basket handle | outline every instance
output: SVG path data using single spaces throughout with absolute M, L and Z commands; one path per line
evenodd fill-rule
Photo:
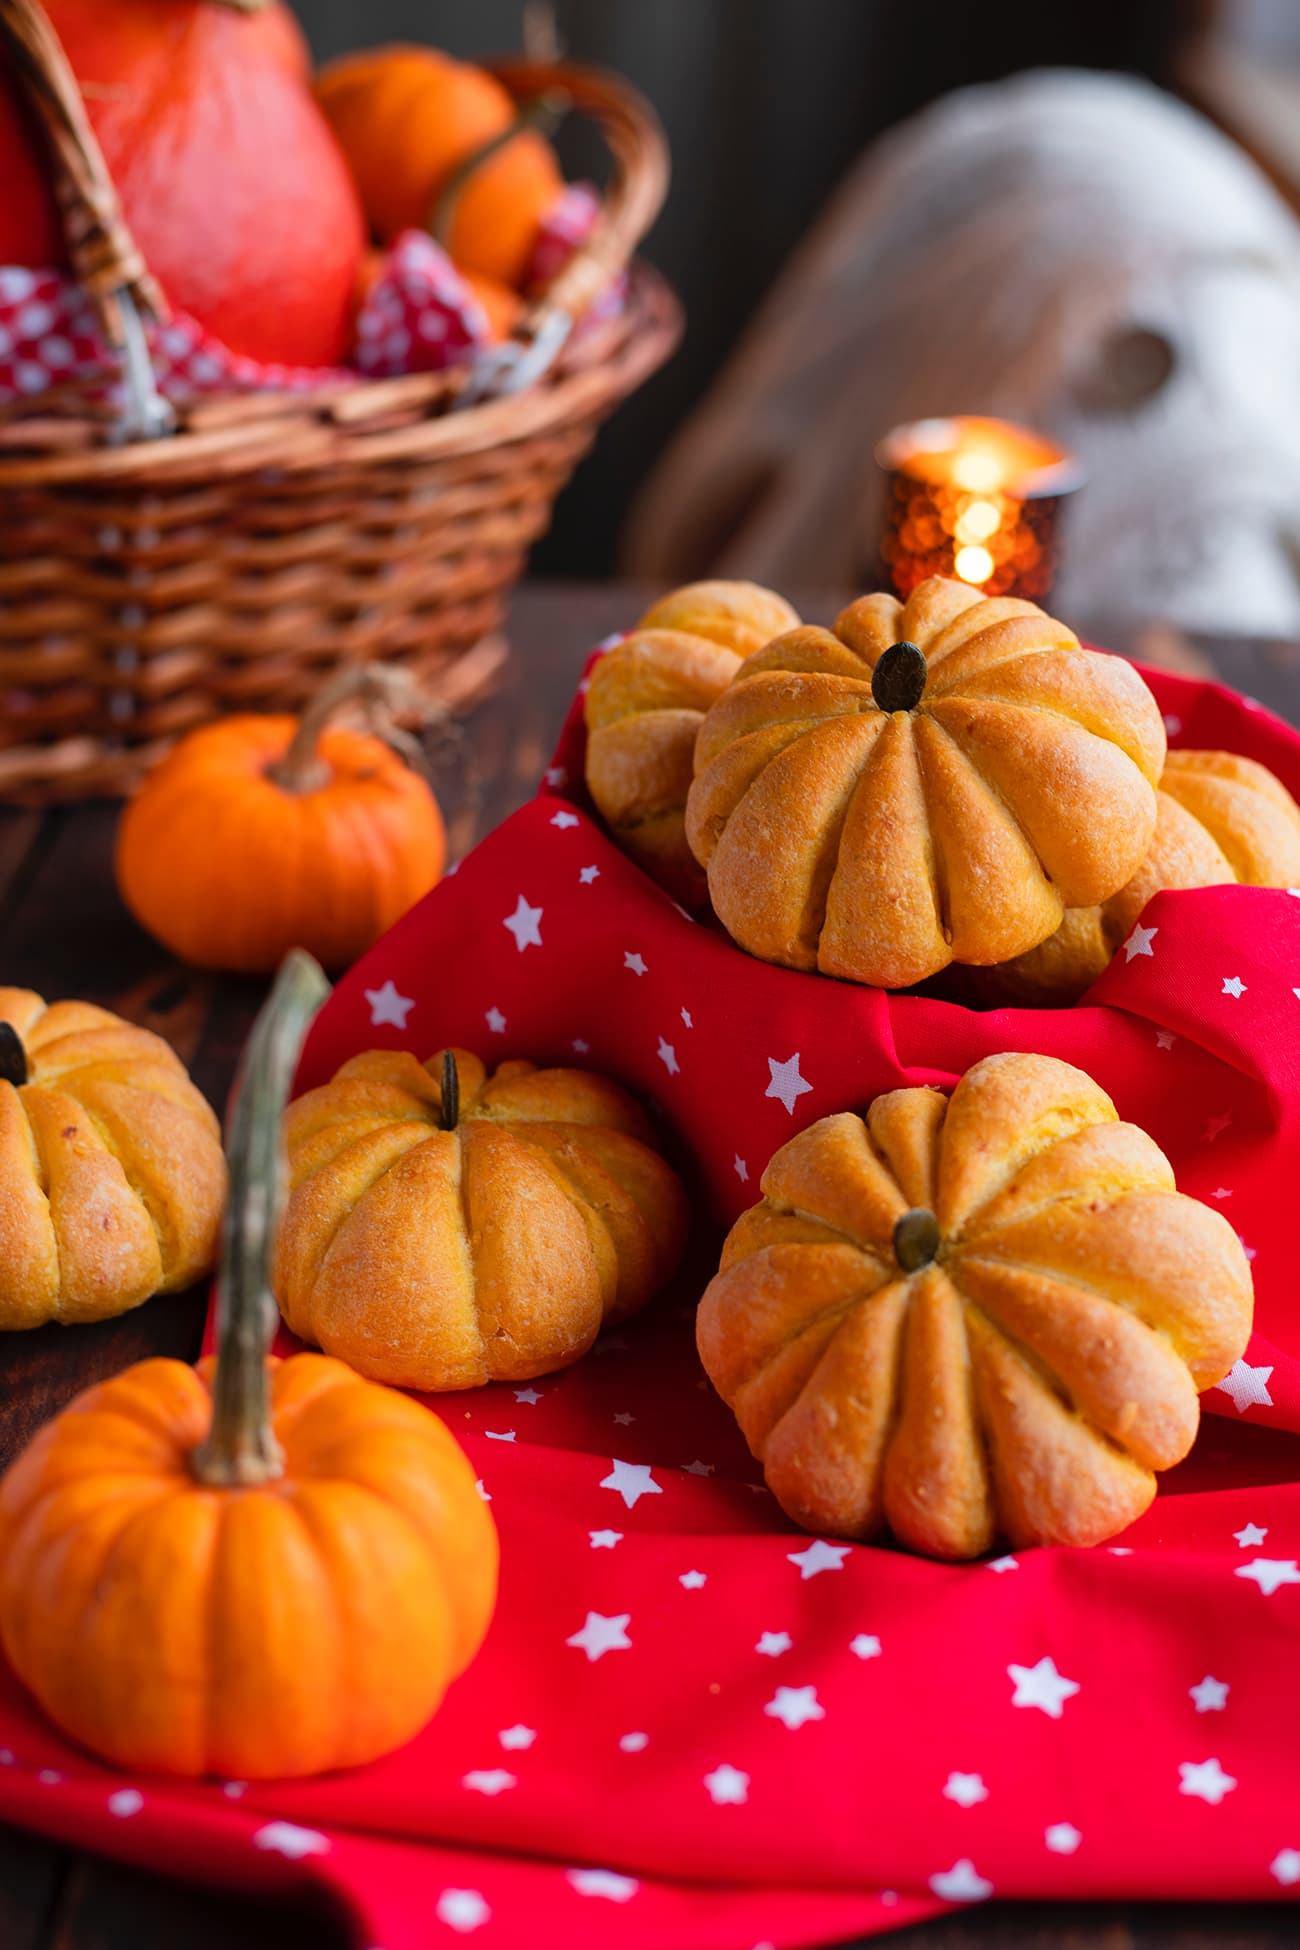
M 669 181 L 669 152 L 663 129 L 653 108 L 639 90 L 603 71 L 565 62 L 544 62 L 523 58 L 491 62 L 488 69 L 518 101 L 555 93 L 599 124 L 615 165 L 590 237 L 573 254 L 541 297 L 529 306 L 507 341 L 480 357 L 455 403 L 458 408 L 523 389 L 554 361 L 577 320 L 601 292 L 624 271 L 663 204 Z
M 122 439 L 156 435 L 174 428 L 174 412 L 157 391 L 144 339 L 143 320 L 161 320 L 167 316 L 166 303 L 131 234 L 64 49 L 39 0 L 0 0 L 0 44 L 7 52 L 22 94 L 52 160 L 55 191 L 73 272 L 92 298 L 107 340 L 122 357 L 127 400 L 125 414 L 114 435 Z

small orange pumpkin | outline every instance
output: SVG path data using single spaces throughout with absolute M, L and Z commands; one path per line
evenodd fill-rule
M 464 164 L 493 145 L 460 186 L 446 241 L 456 264 L 509 286 L 521 286 L 540 221 L 563 190 L 563 179 L 547 141 L 528 126 L 501 142 L 520 119 L 510 94 L 486 71 L 428 48 L 394 44 L 345 57 L 326 65 L 316 80 L 317 99 L 351 165 L 371 226 L 385 243 L 407 227 L 429 227 L 440 195 Z
M 388 722 L 385 703 L 410 698 L 400 673 L 380 666 L 349 667 L 319 695 L 300 721 L 281 716 L 240 715 L 203 727 L 181 741 L 128 805 L 119 830 L 115 868 L 122 897 L 137 919 L 175 955 L 202 966 L 246 973 L 269 973 L 293 946 L 303 946 L 328 967 L 343 967 L 357 958 L 439 879 L 446 857 L 445 828 L 430 786 L 402 757 L 419 755 L 413 741 Z M 357 695 L 369 699 L 374 736 L 330 724 L 336 708 Z
M 498 1555 L 495 1528 L 463 1451 L 431 1412 L 317 1354 L 266 1362 L 271 1318 L 266 1282 L 279 1164 L 279 1122 L 305 1019 L 326 991 L 319 967 L 293 956 L 254 1032 L 231 1128 L 232 1200 L 225 1234 L 218 1358 L 197 1371 L 173 1360 L 148 1360 L 85 1392 L 42 1431 L 0 1484 L 0 1640 L 15 1672 L 62 1731 L 119 1767 L 255 1779 L 307 1774 L 367 1762 L 406 1742 L 428 1719 L 483 1641 L 495 1600 Z

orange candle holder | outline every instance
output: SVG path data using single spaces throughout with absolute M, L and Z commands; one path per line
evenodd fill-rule
M 927 576 L 939 574 L 963 580 L 990 596 L 1009 595 L 1040 601 L 1050 592 L 1057 566 L 1061 512 L 1065 500 L 1083 483 L 1083 471 L 1075 457 L 1045 436 L 1006 420 L 977 416 L 955 416 L 917 421 L 893 429 L 876 447 L 876 460 L 887 476 L 880 552 L 885 574 L 901 600 Z

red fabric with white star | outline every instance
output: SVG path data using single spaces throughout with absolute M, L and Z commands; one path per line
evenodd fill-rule
M 674 1941 L 725 1950 L 821 1942 L 888 1929 L 952 1902 L 996 1896 L 1268 1898 L 1300 1890 L 1300 1486 L 1300 1326 L 1291 1220 L 1300 1143 L 1300 897 L 1234 887 L 1159 897 L 1084 1008 L 976 1013 L 943 1002 L 872 992 L 758 964 L 675 908 L 608 841 L 583 800 L 581 719 L 575 707 L 544 791 L 488 839 L 342 982 L 312 1033 L 301 1083 L 322 1081 L 350 1052 L 407 1045 L 424 1057 L 443 1044 L 610 1070 L 655 1102 L 698 1196 L 702 1238 L 678 1287 L 564 1374 L 438 1400 L 490 1495 L 504 1545 L 501 1602 L 485 1650 L 422 1737 L 382 1763 L 350 1775 L 270 1787 L 124 1780 L 72 1750 L 0 1676 L 0 1816 L 169 1870 L 260 1887 L 299 1876 L 334 1891 L 354 1921 L 358 1950 L 404 1950 L 456 1941 L 640 1950 Z M 1145 1517 L 1111 1548 L 1033 1551 L 959 1567 L 805 1537 L 786 1525 L 694 1355 L 691 1315 L 723 1225 L 751 1201 L 769 1154 L 803 1124 L 902 1084 L 949 1084 L 979 1056 L 999 1049 L 1042 1050 L 1082 1064 L 1170 1154 L 1183 1190 L 1219 1202 L 1254 1254 L 1259 1328 L 1228 1389 L 1210 1391 L 1200 1441 Z M 1300 736 L 1216 687 L 1151 675 L 1180 744 L 1231 746 L 1272 766 L 1300 793 Z
M 368 377 L 392 377 L 468 363 L 492 341 L 482 306 L 445 251 L 424 231 L 408 230 L 394 240 L 358 313 L 354 351 L 355 369 Z M 0 265 L 0 403 L 32 399 L 52 388 L 77 383 L 92 397 L 120 402 L 117 362 L 105 343 L 91 302 L 83 287 L 57 269 Z M 299 392 L 356 380 L 352 369 L 269 365 L 232 352 L 187 313 L 176 310 L 166 323 L 147 326 L 146 335 L 159 391 L 177 406 L 205 394 L 254 391 Z M 589 184 L 567 184 L 539 227 L 524 288 L 543 289 L 592 230 L 600 200 Z M 621 277 L 600 295 L 581 320 L 580 330 L 619 310 L 627 287 Z

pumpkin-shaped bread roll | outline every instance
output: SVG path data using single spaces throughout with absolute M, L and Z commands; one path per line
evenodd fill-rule
M 700 906 L 706 898 L 705 878 L 685 842 L 683 813 L 692 776 L 695 738 L 705 712 L 735 676 L 744 658 L 799 622 L 796 613 L 782 598 L 749 582 L 700 582 L 673 591 L 654 604 L 630 635 L 601 659 L 592 672 L 584 702 L 587 731 L 586 782 L 594 802 L 618 844 L 658 883 L 685 905 Z
M 184 1288 L 211 1270 L 228 1181 L 218 1120 L 170 1046 L 154 1034 L 88 1002 L 47 1002 L 29 990 L 0 987 L 0 1329 L 30 1328 L 49 1321 L 86 1322 L 117 1315 L 160 1293 Z
M 490 1076 L 479 1058 L 458 1049 L 421 1062 L 408 1052 L 377 1051 L 347 1061 L 331 1081 L 291 1103 L 284 1122 L 291 1188 L 281 1228 L 274 1288 L 288 1328 L 373 1379 L 426 1390 L 447 1390 L 528 1378 L 569 1364 L 586 1351 L 604 1323 L 641 1307 L 673 1273 L 684 1249 L 689 1217 L 681 1183 L 655 1150 L 644 1113 L 619 1085 L 587 1072 L 506 1061 Z
M 864 597 L 840 614 L 833 629 L 797 628 L 750 657 L 700 727 L 686 817 L 687 840 L 706 871 L 713 910 L 740 946 L 767 960 L 883 986 L 908 986 L 956 962 L 994 964 L 1035 946 L 1059 926 L 1067 907 L 1100 902 L 1130 877 L 1145 853 L 1155 825 L 1155 792 L 1166 745 L 1160 712 L 1138 672 L 1118 658 L 1082 648 L 1071 632 L 1026 601 L 984 598 L 967 585 L 935 577 L 919 585 L 904 606 L 887 594 Z
M 1061 1005 L 1076 1001 L 1107 966 L 1117 949 L 1130 935 L 1148 901 L 1159 891 L 1233 884 L 1282 888 L 1300 886 L 1300 808 L 1282 783 L 1264 765 L 1227 751 L 1169 751 L 1159 790 L 1156 830 L 1148 853 L 1132 879 L 1101 905 L 1068 910 L 1058 931 L 1038 947 L 1004 965 L 980 972 L 978 990 L 992 999 Z
M 998 1054 L 975 1064 L 947 1098 L 931 1088 L 902 1089 L 877 1098 L 864 1119 L 847 1113 L 823 1119 L 777 1150 L 762 1177 L 763 1199 L 736 1222 L 697 1316 L 703 1366 L 734 1413 L 781 1506 L 795 1522 L 819 1533 L 866 1540 L 888 1529 L 907 1548 L 944 1558 L 971 1558 L 1003 1537 L 1013 1543 L 1097 1544 L 1125 1527 L 1150 1505 L 1156 1475 L 1186 1455 L 1198 1427 L 1198 1392 L 1220 1381 L 1247 1346 L 1253 1307 L 1251 1272 L 1236 1234 L 1223 1215 L 1177 1192 L 1169 1162 L 1142 1129 L 1119 1121 L 1107 1095 L 1078 1068 L 1038 1055 Z

